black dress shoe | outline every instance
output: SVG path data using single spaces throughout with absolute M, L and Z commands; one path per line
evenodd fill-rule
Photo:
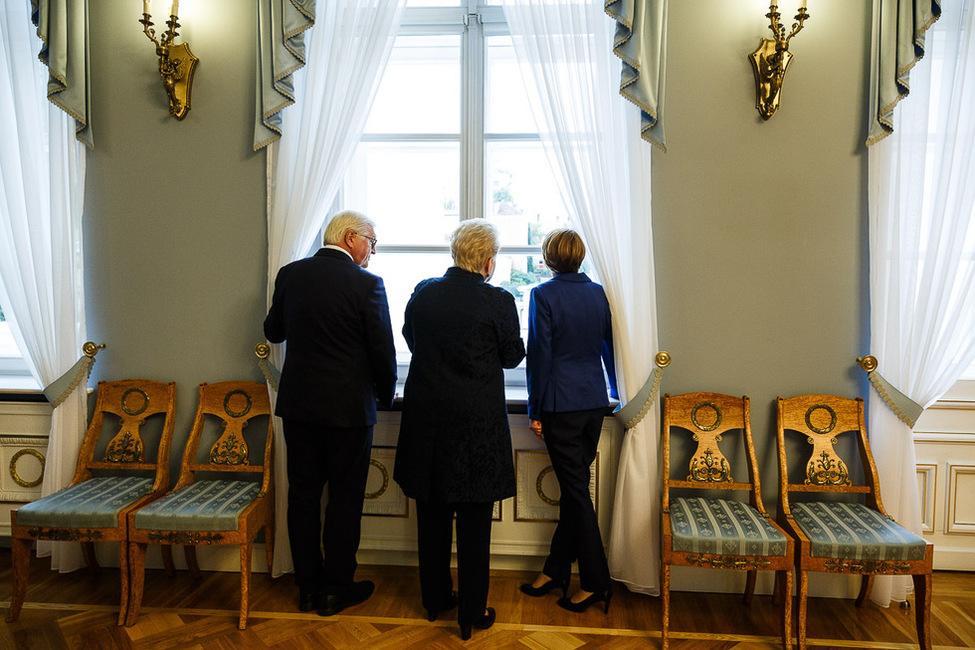
M 569 583 L 569 578 L 565 578 L 561 580 L 555 579 L 550 579 L 545 583 L 538 587 L 534 587 L 532 583 L 525 583 L 520 585 L 521 592 L 532 597 L 539 597 L 547 594 L 555 588 L 561 588 L 563 598 L 567 595 Z
M 595 592 L 583 600 L 577 603 L 566 597 L 560 598 L 557 603 L 561 607 L 570 611 L 578 613 L 584 612 L 592 605 L 599 602 L 604 602 L 604 613 L 608 613 L 609 606 L 612 595 L 612 590 L 606 590 L 601 592 Z
M 469 640 L 472 633 L 472 628 L 483 629 L 488 629 L 494 624 L 496 617 L 496 613 L 494 609 L 490 607 L 486 607 L 486 612 L 480 619 L 470 624 L 460 626 L 461 636 L 462 640 Z
M 316 610 L 322 607 L 323 599 L 323 593 L 320 591 L 315 591 L 300 589 L 299 594 L 298 609 L 302 612 L 306 612 Z
M 342 595 L 328 594 L 324 595 L 321 606 L 317 612 L 319 616 L 331 616 L 337 614 L 347 608 L 363 602 L 371 596 L 374 590 L 374 583 L 367 580 L 365 581 L 355 582 L 349 590 Z
M 440 607 L 435 609 L 427 608 L 427 615 L 428 621 L 433 622 L 435 621 L 439 612 L 452 610 L 458 606 L 458 595 L 456 591 L 451 591 L 450 595 L 446 598 Z

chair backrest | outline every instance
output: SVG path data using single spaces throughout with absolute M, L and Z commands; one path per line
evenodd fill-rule
M 761 514 L 766 514 L 761 497 L 760 478 L 756 470 L 757 463 L 751 431 L 749 398 L 706 392 L 699 392 L 672 396 L 668 394 L 664 396 L 663 423 L 663 508 L 669 508 L 670 490 L 674 488 L 718 490 L 749 491 L 749 503 Z M 686 478 L 672 478 L 671 468 L 672 436 L 682 431 L 688 438 L 696 442 L 696 448 L 690 457 Z M 737 482 L 732 474 L 731 463 L 722 451 L 724 435 L 736 430 L 740 431 L 747 467 L 747 478 L 741 476 Z
M 99 381 L 97 389 L 95 410 L 81 446 L 73 484 L 92 478 L 92 470 L 127 471 L 141 470 L 155 472 L 154 490 L 168 486 L 169 472 L 169 457 L 175 417 L 175 384 L 141 379 L 128 379 L 116 381 Z M 150 417 L 162 416 L 161 432 L 154 460 L 149 457 L 146 442 L 143 437 L 143 428 Z M 98 444 L 106 426 L 106 416 L 118 418 L 118 429 L 101 454 L 96 458 Z
M 779 461 L 780 507 L 785 515 L 789 515 L 789 493 L 843 493 L 864 495 L 867 506 L 884 513 L 880 496 L 877 472 L 870 448 L 864 421 L 863 400 L 859 398 L 847 398 L 831 395 L 814 394 L 777 399 L 777 442 Z M 811 452 L 802 467 L 800 476 L 790 476 L 787 449 L 786 433 L 791 431 L 806 438 Z M 837 446 L 838 438 L 847 434 L 855 436 L 859 452 L 858 466 L 851 473 L 850 466 L 841 456 Z M 862 469 L 863 482 L 854 482 Z
M 266 384 L 247 381 L 227 381 L 211 384 L 201 383 L 195 420 L 184 450 L 179 480 L 174 489 L 179 489 L 193 483 L 197 472 L 263 473 L 261 495 L 268 493 L 270 485 L 273 420 L 271 416 L 270 403 Z M 263 452 L 254 463 L 243 431 L 253 419 L 266 416 L 268 422 L 266 435 L 263 440 Z M 202 462 L 198 462 L 198 452 L 208 419 L 219 421 L 223 429 Z

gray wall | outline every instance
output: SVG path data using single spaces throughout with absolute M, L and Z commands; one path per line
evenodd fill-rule
M 669 393 L 704 390 L 750 395 L 758 453 L 767 465 L 765 493 L 774 494 L 774 396 L 816 392 L 866 394 L 853 359 L 867 350 L 867 292 L 865 111 L 870 11 L 868 0 L 814 0 L 806 29 L 792 41 L 793 55 L 779 112 L 767 123 L 757 115 L 749 54 L 768 31 L 763 16 L 769 3 L 758 0 L 679 0 L 671 3 L 666 122 L 669 153 L 653 152 L 653 206 L 660 345 L 675 356 L 662 388 Z M 266 264 L 264 153 L 251 153 L 256 16 L 254 3 L 225 0 L 184 2 L 183 36 L 199 59 L 191 111 L 183 123 L 169 117 L 152 46 L 141 32 L 139 3 L 91 0 L 93 118 L 96 147 L 89 157 L 85 223 L 87 303 L 90 338 L 109 344 L 99 355 L 94 378 L 139 376 L 179 382 L 178 443 L 189 424 L 198 382 L 237 378 L 261 380 L 251 349 L 262 337 Z M 789 13 L 796 3 L 781 3 Z

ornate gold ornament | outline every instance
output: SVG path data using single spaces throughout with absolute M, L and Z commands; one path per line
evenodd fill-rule
M 788 50 L 791 39 L 801 31 L 804 23 L 809 17 L 806 7 L 806 0 L 800 0 L 800 5 L 790 32 L 786 36 L 786 28 L 780 23 L 781 15 L 777 8 L 778 0 L 771 0 L 769 11 L 765 16 L 769 19 L 769 27 L 774 39 L 761 38 L 758 48 L 748 56 L 752 65 L 756 84 L 756 108 L 765 120 L 770 119 L 778 109 L 781 97 L 781 91 L 787 69 L 793 56 Z
M 42 483 L 46 460 L 43 454 L 35 449 L 29 448 L 25 448 L 17 451 L 13 456 L 9 464 L 9 472 L 14 481 L 20 486 L 26 488 L 33 488 L 38 486 Z M 17 463 L 24 455 L 29 455 L 34 457 L 40 462 L 41 468 L 40 473 L 37 479 L 33 481 L 27 481 L 21 478 L 17 470 Z
M 122 463 L 126 463 L 143 462 L 144 458 L 143 450 L 143 443 L 140 436 L 134 435 L 129 431 L 125 430 L 116 435 L 109 444 L 106 450 L 105 456 L 105 460 L 109 462 Z
M 388 489 L 389 483 L 389 474 L 387 468 L 380 462 L 374 459 L 370 459 L 370 465 L 377 468 L 382 473 L 382 484 L 380 488 L 373 492 L 367 492 L 364 497 L 367 500 L 375 499 L 385 494 Z
M 731 482 L 730 468 L 725 458 L 718 453 L 716 456 L 711 449 L 705 449 L 703 455 L 692 458 L 690 469 L 690 473 L 687 480 L 706 482 Z
M 241 389 L 235 389 L 235 390 L 228 392 L 224 399 L 223 405 L 226 413 L 232 417 L 237 418 L 244 417 L 251 409 L 253 404 L 251 396 L 245 391 Z M 231 399 L 237 395 L 242 395 L 245 400 L 245 404 L 241 410 L 236 411 L 231 409 Z
M 722 412 L 713 402 L 701 402 L 692 409 L 691 416 L 692 422 L 702 431 L 710 432 L 715 430 L 720 426 L 722 419 Z M 715 417 L 714 423 L 710 425 L 703 425 L 698 419 L 698 414 L 699 410 L 706 407 L 710 407 L 714 411 Z
M 121 399 L 121 407 L 124 412 L 131 416 L 137 416 L 145 412 L 149 404 L 149 398 L 146 392 L 140 388 L 132 387 L 124 392 Z M 130 399 L 133 394 L 142 397 L 142 403 L 134 406 L 130 403 Z
M 166 31 L 157 38 L 151 19 L 150 8 L 150 0 L 143 0 L 143 18 L 138 21 L 144 26 L 143 32 L 156 46 L 156 53 L 159 58 L 159 73 L 169 101 L 169 113 L 178 120 L 183 120 L 190 109 L 190 100 L 194 72 L 199 59 L 192 54 L 187 43 L 173 44 L 181 25 L 178 21 L 178 0 L 173 0 Z
M 807 466 L 807 477 L 804 483 L 816 485 L 829 486 L 849 485 L 851 483 L 846 465 L 840 458 L 826 450 L 822 450 L 817 460 L 812 458 Z
M 912 567 L 911 563 L 900 561 L 860 560 L 828 560 L 824 566 L 826 571 L 842 572 L 847 573 L 872 574 L 906 573 L 911 571 Z
M 249 464 L 248 457 L 249 452 L 247 444 L 243 437 L 238 438 L 235 432 L 229 431 L 224 434 L 214 445 L 211 449 L 209 456 L 210 462 L 214 464 L 227 465 L 245 465 Z
M 810 407 L 806 412 L 805 417 L 805 421 L 810 430 L 822 435 L 828 434 L 836 427 L 837 417 L 835 410 L 827 405 L 821 404 L 817 404 Z M 827 426 L 819 427 L 815 426 L 812 421 L 814 413 L 819 410 L 825 410 L 830 417 L 830 422 Z
M 41 538 L 56 541 L 97 541 L 103 537 L 102 531 L 90 529 L 71 529 L 39 528 L 29 528 L 27 534 L 33 538 Z
M 180 531 L 173 531 L 162 533 L 152 531 L 147 534 L 149 541 L 181 545 L 194 545 L 219 543 L 223 539 L 223 535 L 219 533 L 207 533 Z
M 721 556 L 699 554 L 695 555 L 688 554 L 685 558 L 687 562 L 693 566 L 708 568 L 745 570 L 753 570 L 764 569 L 771 565 L 771 560 L 763 558 L 748 557 L 744 556 L 720 555 Z

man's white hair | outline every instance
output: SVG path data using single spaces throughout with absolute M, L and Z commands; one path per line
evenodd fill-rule
M 347 231 L 350 230 L 364 235 L 366 230 L 370 228 L 375 230 L 375 223 L 365 215 L 359 212 L 351 210 L 347 210 L 339 212 L 332 216 L 325 230 L 323 237 L 324 244 L 337 245 L 341 243 Z

